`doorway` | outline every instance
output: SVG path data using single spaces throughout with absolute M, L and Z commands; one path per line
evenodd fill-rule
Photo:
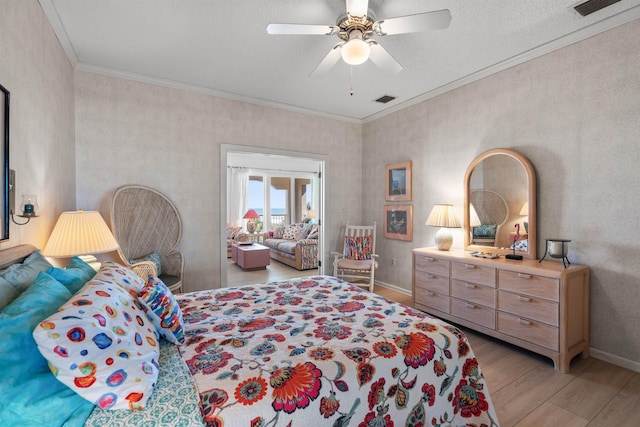
M 293 223 L 310 220 L 318 226 L 318 269 L 299 271 L 271 259 L 271 265 L 276 265 L 270 271 L 280 271 L 291 268 L 291 277 L 300 277 L 308 275 L 324 274 L 324 229 L 327 224 L 323 222 L 326 187 L 325 180 L 328 156 L 324 155 L 223 144 L 221 148 L 220 205 L 221 259 L 221 287 L 229 286 L 229 269 L 234 268 L 231 272 L 235 281 L 239 270 L 243 280 L 249 283 L 259 283 L 252 277 L 261 277 L 256 272 L 244 273 L 227 259 L 226 232 L 228 218 L 241 218 L 250 210 L 257 211 L 258 217 L 254 221 L 261 232 L 272 231 L 281 222 Z M 240 186 L 238 177 L 231 175 L 239 170 L 246 176 L 246 182 Z M 246 220 L 241 224 L 246 227 Z

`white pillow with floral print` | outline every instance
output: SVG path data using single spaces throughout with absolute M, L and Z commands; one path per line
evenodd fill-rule
M 154 326 L 138 303 L 127 290 L 115 283 L 106 283 L 102 280 L 92 280 L 55 313 L 40 323 L 32 334 L 42 355 L 48 360 L 50 368 L 56 378 L 85 399 L 104 409 L 140 409 L 144 407 L 153 390 L 157 379 L 159 351 L 158 340 Z
M 298 233 L 303 226 L 303 224 L 296 223 L 298 224 L 293 224 L 286 226 L 283 235 L 282 239 L 295 240 L 298 234 Z

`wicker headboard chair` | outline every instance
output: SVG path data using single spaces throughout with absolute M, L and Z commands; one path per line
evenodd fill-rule
M 128 264 L 133 264 L 138 261 L 154 261 L 158 268 L 159 277 L 172 292 L 182 292 L 184 261 L 182 253 L 175 250 L 182 237 L 182 222 L 177 208 L 166 196 L 151 188 L 139 185 L 127 185 L 117 189 L 112 199 L 111 206 L 111 228 L 120 247 L 119 252 L 123 261 Z
M 480 226 L 472 227 L 471 243 L 486 246 L 500 246 L 498 242 L 501 226 L 507 221 L 509 214 L 507 203 L 501 195 L 493 191 L 478 189 L 473 189 L 470 193 L 470 201 L 476 211 L 477 215 L 481 222 Z

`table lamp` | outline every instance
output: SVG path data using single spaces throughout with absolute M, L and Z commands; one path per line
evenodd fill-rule
M 460 228 L 461 225 L 453 210 L 453 205 L 449 204 L 435 204 L 426 222 L 426 225 L 438 227 L 441 227 L 435 236 L 435 242 L 438 250 L 447 251 L 451 248 L 453 241 L 453 237 L 449 228 Z
M 110 252 L 118 249 L 119 245 L 99 212 L 79 210 L 75 211 L 63 212 L 60 216 L 43 251 L 43 255 L 52 258 L 69 258 L 80 255 L 85 262 L 89 263 L 98 261 L 93 255 Z
M 242 219 L 248 219 L 247 226 L 247 231 L 250 233 L 254 233 L 256 229 L 256 225 L 255 220 L 256 219 L 260 218 L 259 214 L 253 209 L 249 209 L 245 214 Z

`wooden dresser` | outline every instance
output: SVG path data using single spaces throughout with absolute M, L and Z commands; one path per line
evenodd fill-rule
M 587 266 L 571 265 L 566 268 L 559 262 L 530 260 L 488 259 L 473 257 L 463 250 L 440 251 L 435 248 L 422 248 L 413 250 L 413 297 L 414 307 L 435 316 L 486 334 L 551 358 L 556 369 L 568 373 L 571 359 L 578 354 L 587 358 L 589 350 L 589 288 L 590 272 Z

